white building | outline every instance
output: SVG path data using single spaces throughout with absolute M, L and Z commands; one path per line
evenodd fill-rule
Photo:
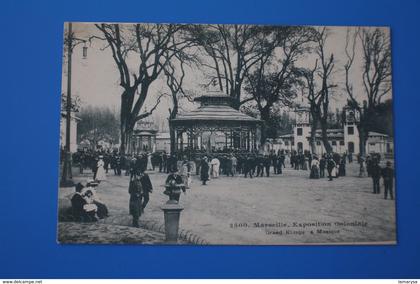
M 327 129 L 327 135 L 329 142 L 332 147 L 334 152 L 340 153 L 359 154 L 359 133 L 355 122 L 356 122 L 358 118 L 352 110 L 344 107 L 345 117 L 342 128 L 336 129 Z M 294 126 L 293 133 L 280 136 L 277 140 L 277 147 L 290 151 L 294 150 L 299 151 L 311 151 L 310 143 L 311 129 L 309 108 L 305 107 L 300 107 L 295 110 L 296 119 L 296 123 Z M 388 135 L 376 132 L 369 132 L 369 134 L 366 146 L 366 154 L 378 153 L 384 155 L 393 153 L 393 140 Z M 316 154 L 322 154 L 326 152 L 321 139 L 321 130 L 316 130 Z M 275 148 L 273 144 L 272 148 Z
M 72 114 L 71 116 L 70 125 L 70 152 L 74 153 L 75 152 L 76 152 L 78 147 L 77 144 L 77 125 L 80 120 L 81 119 L 77 117 Z M 63 150 L 65 148 L 66 140 L 66 120 L 67 122 L 66 116 L 66 112 L 61 112 L 60 125 L 60 146 Z
M 165 151 L 166 153 L 170 153 L 170 133 L 162 132 L 164 133 L 157 133 L 156 138 L 156 151 Z

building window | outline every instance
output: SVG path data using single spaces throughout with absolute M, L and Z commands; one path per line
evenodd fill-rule
M 297 128 L 297 134 L 298 136 L 302 136 L 303 134 L 303 129 L 301 128 Z
M 340 144 L 341 146 L 345 145 L 344 141 L 342 140 L 341 139 Z
M 285 141 L 285 145 L 288 146 L 289 145 L 289 141 Z
M 370 146 L 375 146 L 375 143 L 369 143 Z
M 349 125 L 348 130 L 348 135 L 353 135 L 354 133 L 354 127 L 350 127 Z
M 316 145 L 319 145 L 317 146 L 321 145 L 321 142 L 320 141 L 316 141 Z
M 294 146 L 294 141 L 293 142 L 292 140 L 291 145 Z
M 333 146 L 336 146 L 337 144 L 335 140 L 333 140 L 332 143 Z

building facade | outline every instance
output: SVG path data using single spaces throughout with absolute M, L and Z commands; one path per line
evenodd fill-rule
M 156 136 L 158 131 L 156 127 L 150 117 L 146 117 L 146 118 L 139 121 L 135 125 L 129 146 L 128 153 L 134 154 L 138 154 L 144 152 L 154 152 L 156 147 Z
M 160 133 L 157 133 L 156 138 L 156 143 L 155 150 L 158 151 L 162 152 L 165 151 L 166 153 L 170 153 L 170 133 L 164 132 Z
M 78 147 L 77 142 L 77 125 L 80 120 L 81 119 L 77 117 L 72 114 L 71 116 L 70 125 L 70 152 L 74 153 L 77 152 Z M 61 112 L 60 125 L 60 145 L 61 149 L 65 149 L 66 137 L 67 133 L 66 132 L 66 121 L 67 121 L 65 112 Z
M 296 122 L 293 129 L 293 133 L 280 136 L 279 139 L 271 140 L 272 148 L 283 149 L 289 151 L 311 151 L 310 141 L 311 131 L 310 110 L 306 107 L 300 107 L 295 110 L 295 118 Z M 334 129 L 328 129 L 327 134 L 328 140 L 334 152 L 338 153 L 359 154 L 359 134 L 356 123 L 358 119 L 357 114 L 349 108 L 344 107 L 344 119 L 342 128 Z M 374 153 L 378 153 L 382 155 L 393 155 L 393 139 L 386 134 L 375 132 L 369 132 L 368 139 L 366 145 L 366 153 L 370 154 Z M 323 145 L 321 137 L 321 130 L 317 129 L 315 137 L 315 142 L 316 154 L 321 155 L 327 152 Z

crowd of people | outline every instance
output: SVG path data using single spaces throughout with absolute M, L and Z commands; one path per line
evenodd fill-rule
M 353 162 L 352 155 L 334 153 L 324 154 L 319 156 L 312 154 L 308 151 L 297 151 L 287 152 L 283 150 L 271 151 L 266 154 L 257 152 L 235 151 L 230 152 L 224 151 L 208 153 L 204 152 L 197 152 L 188 157 L 185 153 L 169 154 L 162 152 L 123 155 L 115 151 L 79 151 L 72 157 L 78 165 L 82 174 L 85 168 L 90 168 L 93 173 L 93 180 L 84 185 L 80 184 L 76 185 L 76 192 L 71 200 L 74 218 L 79 221 L 91 222 L 108 216 L 108 211 L 105 205 L 97 198 L 96 187 L 100 182 L 105 180 L 110 169 L 118 176 L 125 175 L 130 179 L 128 192 L 130 196 L 129 205 L 129 211 L 133 218 L 133 226 L 139 227 L 138 221 L 149 201 L 149 195 L 154 189 L 146 171 L 157 171 L 168 174 L 165 184 L 165 193 L 173 202 L 179 202 L 180 193 L 185 192 L 191 185 L 193 174 L 198 175 L 203 186 L 212 179 L 216 179 L 223 175 L 228 177 L 241 176 L 245 178 L 266 177 L 273 175 L 281 175 L 287 163 L 294 170 L 307 171 L 310 179 L 326 178 L 330 181 L 336 178 L 346 176 L 346 164 Z M 393 191 L 393 184 L 394 172 L 389 161 L 385 168 L 380 168 L 380 156 L 367 156 L 366 165 L 368 175 L 373 181 L 373 194 L 380 194 L 380 178 L 383 177 L 384 191 L 384 198 L 394 198 Z

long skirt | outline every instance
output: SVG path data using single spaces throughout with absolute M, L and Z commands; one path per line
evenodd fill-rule
M 317 166 L 313 165 L 311 169 L 310 178 L 313 179 L 319 179 L 319 168 Z
M 216 178 L 219 176 L 219 169 L 220 171 L 219 166 L 220 165 L 212 165 L 212 175 L 215 179 Z
M 99 166 L 101 167 L 98 167 L 96 174 L 96 178 L 95 176 L 96 180 L 97 180 L 101 181 L 106 180 L 106 174 L 104 169 L 103 166 Z
M 94 201 L 94 203 L 97 207 L 97 215 L 99 219 L 104 219 L 102 218 L 108 217 L 108 210 L 106 205 L 100 202 L 96 201 Z

